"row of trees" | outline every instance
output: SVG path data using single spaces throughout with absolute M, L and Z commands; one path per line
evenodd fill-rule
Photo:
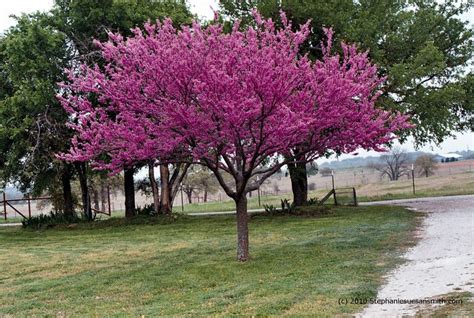
M 369 1 L 220 1 L 226 22 L 205 27 L 191 23 L 192 17 L 184 1 L 133 1 L 56 0 L 51 12 L 19 17 L 16 25 L 0 38 L 0 171 L 3 182 L 13 182 L 34 194 L 62 188 L 62 209 L 66 214 L 74 212 L 70 181 L 77 179 L 81 185 L 83 213 L 91 218 L 89 184 L 94 172 L 89 166 L 123 173 L 127 217 L 134 214 L 134 171 L 147 166 L 155 209 L 160 213 L 170 213 L 180 183 L 193 184 L 192 177 L 184 178 L 192 163 L 206 166 L 223 189 L 236 203 L 238 214 L 238 259 L 248 259 L 246 195 L 284 165 L 288 165 L 296 204 L 303 204 L 307 197 L 307 162 L 319 157 L 353 151 L 358 147 L 379 149 L 392 138 L 391 132 L 406 127 L 404 117 L 390 115 L 399 111 L 410 115 L 417 129 L 399 131 L 403 139 L 411 133 L 420 144 L 434 137 L 440 141 L 454 130 L 472 129 L 472 74 L 465 74 L 463 68 L 472 56 L 472 31 L 456 17 L 469 8 L 469 4 L 456 2 L 406 4 L 390 0 L 380 6 Z M 350 41 L 369 51 L 361 54 L 353 47 L 332 40 L 333 30 L 323 31 L 323 25 L 332 25 L 338 38 Z M 171 17 L 173 22 L 142 24 L 162 17 Z M 160 169 L 159 187 L 154 172 L 156 166 Z M 174 26 L 185 24 L 191 27 L 178 31 Z M 58 153 L 66 153 L 72 145 L 72 153 L 58 157 Z M 65 111 L 55 97 L 60 94 Z M 288 13 L 281 20 L 280 9 Z M 59 89 L 56 82 L 66 82 Z
M 12 182 L 23 191 L 37 195 L 44 192 L 55 193 L 62 192 L 62 200 L 56 203 L 65 214 L 71 215 L 74 211 L 71 181 L 78 179 L 82 194 L 81 204 L 85 215 L 91 218 L 91 201 L 95 196 L 89 193 L 92 175 L 96 174 L 88 166 L 87 162 L 67 162 L 57 158 L 57 154 L 68 150 L 73 132 L 67 125 L 68 115 L 60 104 L 56 97 L 59 91 L 57 83 L 66 80 L 65 69 L 75 67 L 81 63 L 88 65 L 102 65 L 104 61 L 93 44 L 93 39 L 106 40 L 108 32 L 118 32 L 126 36 L 131 34 L 131 28 L 151 19 L 170 17 L 178 24 L 190 23 L 192 16 L 184 0 L 149 1 L 145 0 L 131 1 L 55 0 L 53 9 L 46 13 L 38 13 L 16 17 L 17 23 L 0 36 L 0 166 L 1 182 Z M 125 190 L 128 200 L 128 215 L 133 214 L 133 168 L 125 173 Z M 165 196 L 164 203 L 169 201 L 171 194 Z M 165 209 L 171 208 L 167 202 Z
M 395 148 L 388 154 L 381 155 L 377 162 L 369 163 L 368 167 L 377 170 L 380 174 L 381 178 L 387 176 L 390 181 L 397 181 L 401 177 L 406 175 L 411 176 L 412 169 L 415 169 L 418 175 L 428 177 L 434 175 L 435 171 L 437 167 L 434 155 L 426 154 L 418 156 L 414 161 L 410 159 L 406 151 L 400 148 Z

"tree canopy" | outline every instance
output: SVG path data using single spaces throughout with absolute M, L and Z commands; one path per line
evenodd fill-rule
M 404 1 L 336 0 L 332 1 L 308 0 L 295 1 L 289 0 L 221 0 L 220 5 L 224 15 L 233 19 L 243 19 L 247 24 L 251 23 L 251 10 L 257 7 L 264 17 L 270 17 L 276 20 L 280 10 L 284 10 L 296 25 L 305 23 L 310 18 L 313 32 L 302 46 L 302 51 L 310 54 L 313 59 L 320 59 L 322 55 L 320 44 L 325 26 L 332 26 L 338 38 L 356 44 L 362 49 L 368 49 L 371 60 L 378 65 L 380 76 L 387 76 L 387 80 L 384 84 L 384 93 L 378 101 L 382 108 L 398 110 L 409 115 L 416 128 L 405 132 L 401 137 L 413 136 L 417 144 L 432 142 L 440 142 L 457 131 L 473 130 L 474 107 L 472 100 L 472 74 L 467 67 L 473 56 L 473 28 L 460 19 L 460 15 L 473 7 L 472 1 Z
M 100 56 L 93 44 L 94 39 L 106 39 L 108 32 L 119 32 L 126 35 L 131 35 L 130 29 L 136 26 L 142 26 L 145 21 L 171 16 L 179 23 L 189 23 L 192 16 L 187 7 L 185 1 L 177 0 L 154 1 L 148 0 L 124 1 L 56 0 L 51 11 L 17 17 L 17 23 L 9 29 L 0 39 L 0 177 L 2 183 L 13 182 L 23 190 L 32 190 L 36 195 L 53 187 L 61 187 L 61 179 L 64 194 L 70 193 L 70 179 L 74 178 L 76 169 L 82 184 L 84 208 L 88 204 L 85 200 L 88 196 L 87 192 L 86 175 L 91 172 L 82 165 L 74 168 L 56 157 L 57 153 L 66 151 L 70 146 L 69 142 L 72 132 L 66 125 L 69 116 L 60 105 L 56 97 L 61 91 L 56 84 L 66 79 L 64 69 L 77 66 L 80 61 L 91 64 L 100 63 Z
M 177 31 L 169 18 L 162 23 L 145 25 L 145 31 L 135 28 L 133 37 L 126 39 L 120 34 L 112 34 L 108 42 L 99 44 L 106 65 L 90 67 L 83 63 L 80 72 L 69 72 L 69 82 L 62 86 L 67 96 L 59 96 L 65 108 L 75 120 L 72 126 L 77 131 L 70 154 L 63 155 L 67 160 L 91 160 L 96 167 L 116 171 L 125 165 L 146 160 L 178 161 L 187 158 L 206 166 L 213 172 L 225 192 L 236 202 L 238 222 L 238 260 L 248 260 L 248 237 L 246 193 L 257 189 L 259 185 L 289 161 L 284 155 L 290 148 L 297 147 L 311 159 L 329 151 L 350 152 L 358 148 L 378 149 L 394 137 L 393 133 L 408 126 L 405 116 L 376 108 L 375 104 L 381 93 L 379 88 L 383 80 L 364 52 L 358 52 L 355 46 L 342 44 L 342 55 L 334 54 L 332 47 L 333 30 L 326 30 L 327 42 L 322 45 L 323 59 L 314 63 L 299 54 L 300 46 L 309 34 L 308 23 L 295 32 L 285 14 L 281 14 L 282 28 L 277 30 L 273 21 L 264 19 L 255 11 L 256 26 L 242 31 L 236 23 L 230 33 L 225 33 L 221 24 L 214 24 L 204 28 L 195 22 L 191 28 L 185 26 Z M 224 181 L 223 172 L 234 177 L 230 184 Z

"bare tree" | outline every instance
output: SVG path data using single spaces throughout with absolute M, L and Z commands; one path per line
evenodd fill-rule
M 213 173 L 208 169 L 204 167 L 195 165 L 188 172 L 188 174 L 183 181 L 183 190 L 186 194 L 188 198 L 188 202 L 192 204 L 192 196 L 194 192 L 198 194 L 202 192 L 203 196 L 203 201 L 207 203 L 208 194 L 215 193 L 218 189 L 218 182 Z
M 386 176 L 388 177 L 390 181 L 396 181 L 402 176 L 408 173 L 409 169 L 408 165 L 409 159 L 407 153 L 402 149 L 398 148 L 394 148 L 389 154 L 380 156 L 378 162 L 368 164 L 368 166 L 380 172 L 381 177 Z
M 436 162 L 434 158 L 434 155 L 426 154 L 427 155 L 422 155 L 417 158 L 415 162 L 415 166 L 417 171 L 420 176 L 423 176 L 428 177 L 435 174 L 435 170 L 438 168 L 436 164 Z

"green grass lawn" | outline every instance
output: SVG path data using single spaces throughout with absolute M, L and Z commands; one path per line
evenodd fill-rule
M 208 212 L 225 211 L 235 211 L 235 202 L 230 199 L 223 201 L 215 201 L 203 203 L 198 203 L 186 204 L 184 207 L 184 213 Z M 275 195 L 261 196 L 260 203 L 260 207 L 259 204 L 258 199 L 255 195 L 248 199 L 248 209 L 263 209 L 263 204 L 271 204 L 279 208 L 282 199 L 292 199 L 292 194 L 285 194 L 283 195 Z M 182 211 L 180 206 L 174 206 L 173 211 L 179 213 Z
M 253 315 L 348 314 L 357 312 L 362 308 L 352 305 L 338 305 L 338 297 L 374 297 L 385 273 L 401 261 L 402 250 L 414 243 L 414 231 L 422 216 L 399 207 L 334 208 L 332 215 L 324 217 L 266 216 L 260 215 L 252 218 L 250 225 L 251 260 L 246 263 L 235 262 L 235 219 L 229 216 L 207 217 L 182 217 L 167 225 L 154 220 L 136 219 L 131 222 L 115 218 L 91 224 L 79 224 L 69 228 L 56 228 L 38 232 L 19 228 L 0 228 L 0 315 L 41 316 L 56 316 L 125 315 L 129 316 L 186 315 Z
M 9 217 L 5 220 L 3 216 L 3 214 L 0 219 L 0 224 L 3 223 L 21 223 L 23 219 L 23 217 Z

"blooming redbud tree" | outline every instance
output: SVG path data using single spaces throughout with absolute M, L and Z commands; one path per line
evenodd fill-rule
M 394 132 L 407 126 L 405 117 L 376 108 L 375 103 L 380 94 L 378 88 L 383 80 L 377 76 L 377 68 L 371 64 L 366 53 L 359 53 L 354 46 L 342 45 L 342 56 L 332 53 L 332 30 L 327 30 L 328 41 L 323 46 L 324 58 L 314 63 L 297 52 L 310 31 L 307 23 L 295 31 L 282 12 L 281 16 L 282 28 L 277 30 L 272 20 L 264 20 L 255 12 L 256 27 L 241 31 L 237 22 L 230 33 L 224 33 L 222 25 L 216 24 L 203 28 L 197 22 L 190 27 L 174 28 L 170 20 L 145 25 L 145 31 L 136 28 L 133 37 L 126 39 L 111 33 L 109 42 L 99 44 L 106 63 L 104 67 L 89 68 L 84 66 L 78 71 L 70 73 L 70 83 L 64 85 L 65 96 L 61 98 L 64 106 L 71 114 L 72 126 L 77 132 L 71 151 L 65 157 L 72 160 L 92 160 L 97 167 L 117 171 L 123 166 L 134 162 L 155 159 L 167 162 L 189 160 L 207 166 L 215 175 L 226 194 L 235 201 L 237 214 L 237 257 L 241 262 L 249 259 L 247 203 L 246 194 L 256 189 L 269 177 L 295 157 L 290 155 L 291 148 L 304 154 L 304 160 L 311 160 L 329 152 L 348 153 L 359 148 L 381 150 L 385 144 L 394 138 Z M 227 183 L 224 174 L 232 175 L 232 182 Z

